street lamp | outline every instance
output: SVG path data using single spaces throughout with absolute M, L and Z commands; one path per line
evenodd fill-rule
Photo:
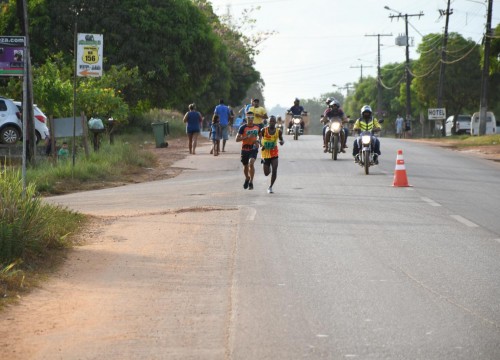
M 395 12 L 399 14 L 401 14 L 401 12 L 393 9 L 387 6 L 384 6 L 385 9 L 391 11 Z

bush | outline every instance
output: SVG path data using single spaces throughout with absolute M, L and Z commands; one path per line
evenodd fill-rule
M 152 129 L 151 124 L 157 122 L 164 122 L 168 121 L 169 125 L 169 135 L 173 137 L 177 137 L 185 135 L 185 124 L 183 123 L 183 119 L 184 115 L 175 110 L 157 109 L 151 109 L 150 111 L 141 115 L 137 115 L 132 118 L 129 123 L 137 127 L 146 132 L 152 133 Z
M 36 195 L 36 187 L 32 182 L 23 189 L 23 183 L 20 171 L 12 169 L 6 169 L 0 175 L 0 269 L 17 259 L 27 259 L 43 255 L 47 249 L 66 246 L 66 236 L 78 228 L 80 222 L 84 217 L 63 208 L 46 204 Z

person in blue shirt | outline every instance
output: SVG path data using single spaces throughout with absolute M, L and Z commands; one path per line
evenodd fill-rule
M 219 103 L 220 104 L 215 107 L 214 114 L 217 114 L 219 117 L 219 122 L 222 132 L 222 152 L 225 152 L 225 148 L 226 142 L 228 139 L 228 128 L 231 116 L 231 111 L 229 107 L 224 104 L 224 100 L 220 98 Z
M 188 106 L 189 111 L 184 115 L 183 121 L 186 125 L 186 132 L 188 136 L 188 145 L 190 154 L 195 154 L 197 143 L 197 139 L 201 129 L 202 117 L 200 113 L 196 111 L 196 107 L 194 103 L 193 103 Z
M 300 105 L 300 100 L 297 98 L 295 98 L 293 106 L 287 110 L 287 113 L 292 115 L 303 115 L 307 114 L 307 111 L 305 111 L 304 107 Z M 305 123 L 302 119 L 300 125 L 303 132 L 305 124 Z M 290 121 L 288 126 L 289 130 L 292 127 L 293 121 Z

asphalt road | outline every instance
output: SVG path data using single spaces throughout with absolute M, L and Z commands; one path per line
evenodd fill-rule
M 320 136 L 305 136 L 296 141 L 287 136 L 285 145 L 280 148 L 279 175 L 272 194 L 266 194 L 268 183 L 258 165 L 253 191 L 242 189 L 243 176 L 236 143 L 229 141 L 227 152 L 218 157 L 209 156 L 206 148 L 176 164 L 186 170 L 174 179 L 55 197 L 46 200 L 97 216 L 123 218 L 160 214 L 182 214 L 199 211 L 191 223 L 182 217 L 169 220 L 174 233 L 162 236 L 164 241 L 178 241 L 177 232 L 194 244 L 209 242 L 216 252 L 196 254 L 204 259 L 202 271 L 206 276 L 184 276 L 179 272 L 153 274 L 152 282 L 166 275 L 183 290 L 177 307 L 169 306 L 168 310 L 193 320 L 168 324 L 168 331 L 161 331 L 167 321 L 155 323 L 156 347 L 142 340 L 126 347 L 126 353 L 103 344 L 91 353 L 79 353 L 72 358 L 104 358 L 144 354 L 146 343 L 151 347 L 148 358 L 239 359 L 500 359 L 500 166 L 496 163 L 471 157 L 449 150 L 408 141 L 383 138 L 380 165 L 372 168 L 369 176 L 344 153 L 336 162 L 322 152 Z M 402 149 L 410 187 L 392 187 L 397 149 Z M 153 227 L 136 222 L 122 228 L 124 241 L 130 233 L 141 233 L 133 240 L 139 243 L 152 237 Z M 204 308 L 195 314 L 188 304 L 194 297 L 201 304 L 219 304 Z M 171 335 L 189 333 L 196 341 L 174 342 Z M 188 272 L 195 264 L 194 258 L 182 266 Z M 204 317 L 214 320 L 201 323 L 192 319 Z M 199 287 L 217 284 L 200 293 Z M 148 244 L 152 253 L 159 244 Z M 110 324 L 103 323 L 100 336 Z M 150 306 L 146 296 L 141 306 Z M 88 345 L 91 337 L 81 342 Z

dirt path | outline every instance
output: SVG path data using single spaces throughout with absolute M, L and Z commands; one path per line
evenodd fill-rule
M 70 254 L 65 264 L 52 279 L 14 306 L 0 314 L 0 359 L 9 359 L 222 359 L 226 357 L 229 339 L 228 330 L 231 313 L 231 284 L 236 238 L 236 226 L 230 226 L 216 238 L 206 235 L 220 228 L 219 218 L 237 225 L 237 212 L 230 209 L 197 208 L 176 213 L 163 213 L 102 219 L 98 231 L 93 231 L 91 243 L 77 247 Z

